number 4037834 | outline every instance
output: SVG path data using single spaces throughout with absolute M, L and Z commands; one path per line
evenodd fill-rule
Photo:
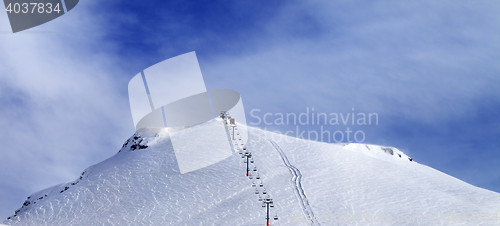
M 54 13 L 59 13 L 63 10 L 60 9 L 60 5 L 58 2 L 55 6 L 51 3 L 45 3 L 47 4 L 41 3 L 9 3 L 7 6 L 6 11 L 9 13 Z

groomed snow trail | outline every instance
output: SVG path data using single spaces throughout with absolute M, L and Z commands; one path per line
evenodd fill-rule
M 280 155 L 283 162 L 289 170 L 292 175 L 291 181 L 293 185 L 295 194 L 296 194 L 298 198 L 305 216 L 309 216 L 312 218 L 310 222 L 312 226 L 320 226 L 320 224 L 314 216 L 315 216 L 309 204 L 309 202 L 306 196 L 302 187 L 301 178 L 302 180 L 302 175 L 299 169 L 292 165 L 290 163 L 287 157 L 281 148 L 273 141 L 269 140 L 269 141 L 278 152 Z

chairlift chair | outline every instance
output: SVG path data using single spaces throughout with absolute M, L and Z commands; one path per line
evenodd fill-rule
M 256 185 L 253 181 L 252 183 L 252 187 L 256 187 Z
M 259 192 L 256 188 L 255 193 L 255 194 L 259 194 Z
M 262 181 L 259 186 L 262 187 L 263 187 Z
M 256 179 L 260 179 L 260 175 L 258 174 L 256 178 Z
M 263 194 L 267 194 L 266 190 L 263 190 Z
M 253 170 L 253 171 L 257 171 L 256 165 Z
M 277 212 L 275 216 L 274 215 L 274 220 L 278 220 L 278 217 Z

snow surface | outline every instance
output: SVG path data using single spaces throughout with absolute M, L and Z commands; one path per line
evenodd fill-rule
M 266 212 L 258 198 L 265 191 L 274 201 L 275 207 L 271 209 L 271 219 L 277 212 L 279 221 L 271 220 L 272 225 L 500 225 L 500 220 L 492 221 L 494 214 L 500 212 L 500 194 L 471 185 L 414 161 L 396 148 L 362 144 L 332 144 L 301 140 L 248 127 L 249 140 L 246 146 L 253 156 L 255 162 L 251 165 L 253 180 L 246 177 L 246 164 L 236 149 L 230 157 L 205 168 L 180 175 L 170 137 L 141 137 L 134 134 L 116 155 L 102 162 L 87 168 L 77 180 L 56 186 L 34 193 L 17 212 L 2 224 L 10 225 L 265 225 Z M 210 143 L 210 139 L 194 137 L 187 142 L 200 146 L 201 152 L 205 145 L 227 147 L 227 144 Z M 191 130 L 208 131 L 224 122 L 218 119 L 189 128 Z M 481 219 L 474 218 L 471 212 L 483 214 Z M 453 214 L 454 219 L 446 219 L 446 214 Z M 252 180 L 257 186 L 252 188 Z M 467 213 L 464 221 L 462 213 Z M 255 179 L 257 173 L 261 179 Z M 258 186 L 262 181 L 264 187 Z M 388 216 L 393 218 L 389 223 Z

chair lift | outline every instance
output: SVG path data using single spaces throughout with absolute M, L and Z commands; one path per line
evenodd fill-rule
M 256 179 L 260 179 L 260 175 L 259 172 L 256 178 Z
M 265 188 L 263 191 L 263 194 L 267 194 Z
M 270 207 L 274 207 L 274 205 L 272 201 L 270 204 Z
M 257 169 L 255 165 L 253 171 L 257 171 Z
M 253 179 L 252 174 L 250 174 L 249 177 L 249 179 Z
M 258 201 L 262 201 L 262 198 L 260 194 L 259 195 Z
M 263 201 L 262 206 L 262 207 L 266 207 L 266 205 Z
M 259 192 L 257 188 L 255 191 L 255 194 L 259 194 Z
M 253 181 L 252 183 L 252 187 L 256 187 L 256 185 Z
M 263 187 L 263 185 L 261 181 L 259 186 L 262 187 Z
M 274 215 L 274 220 L 278 220 L 278 217 L 277 212 L 275 216 Z
M 253 157 L 250 162 L 250 163 L 254 163 Z

